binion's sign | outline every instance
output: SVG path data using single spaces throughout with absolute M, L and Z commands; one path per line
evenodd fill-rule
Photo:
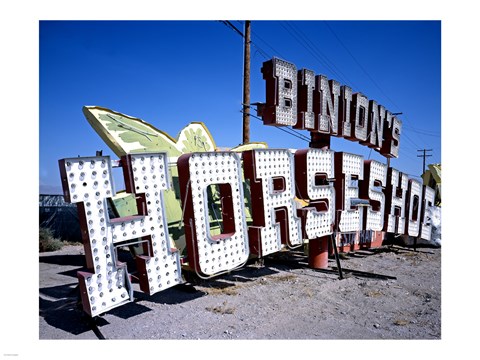
M 134 300 L 132 282 L 138 282 L 141 291 L 151 295 L 183 282 L 182 271 L 194 271 L 199 277 L 211 277 L 243 267 L 250 258 L 261 258 L 274 253 L 308 244 L 310 252 L 318 255 L 316 248 L 320 244 L 322 257 L 329 252 L 324 240 L 333 237 L 338 248 L 345 247 L 345 235 L 355 235 L 350 248 L 375 246 L 374 236 L 367 238 L 366 233 L 374 234 L 382 240 L 385 232 L 430 239 L 432 229 L 428 219 L 434 200 L 434 190 L 381 162 L 365 160 L 360 155 L 330 150 L 326 138 L 305 150 L 269 149 L 263 144 L 249 144 L 230 151 L 217 150 L 209 133 L 199 125 L 182 132 L 176 140 L 143 121 L 99 107 L 85 107 L 84 112 L 88 121 L 120 158 L 112 161 L 108 156 L 75 157 L 58 160 L 66 202 L 77 203 L 86 259 L 86 270 L 77 273 L 84 311 L 92 317 Z M 359 94 L 353 94 L 349 88 L 306 70 L 296 71 L 295 66 L 284 61 L 273 59 L 264 64 L 262 71 L 266 82 L 266 103 L 259 106 L 265 123 L 271 125 L 289 125 L 327 136 L 334 135 L 358 141 L 379 151 L 387 157 L 398 156 L 401 122 L 381 106 Z M 119 198 L 113 187 L 112 167 L 122 167 L 127 194 L 131 196 L 135 210 L 130 213 L 121 210 L 120 203 L 115 203 L 120 216 L 110 217 L 111 200 Z M 135 255 L 136 273 L 130 274 L 126 264 L 119 261 L 117 249 L 134 243 L 143 250 Z M 220 225 L 216 227 L 212 219 L 212 213 Z
M 354 141 L 374 149 L 387 158 L 398 157 L 400 135 L 402 123 L 389 111 L 374 100 L 370 100 L 361 93 L 353 93 L 350 87 L 343 85 L 322 75 L 315 75 L 313 71 L 305 69 L 297 70 L 295 65 L 275 58 L 264 63 L 262 69 L 263 77 L 266 81 L 266 103 L 260 105 L 260 111 L 265 125 L 284 126 L 291 126 L 296 129 L 307 130 L 314 134 L 332 135 Z

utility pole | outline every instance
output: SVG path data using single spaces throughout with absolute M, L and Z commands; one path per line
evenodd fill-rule
M 250 142 L 250 41 L 251 43 L 250 36 L 251 38 L 250 21 L 245 20 L 244 41 L 244 51 L 243 88 L 243 144 Z
M 423 149 L 421 150 L 416 150 L 424 153 L 421 155 L 417 155 L 417 157 L 423 157 L 423 169 L 422 176 L 425 172 L 425 168 L 426 162 L 425 163 L 426 157 L 427 157 L 433 156 L 431 155 L 427 155 L 426 152 L 434 151 L 431 149 Z

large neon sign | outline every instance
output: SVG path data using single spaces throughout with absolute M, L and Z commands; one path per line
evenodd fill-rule
M 260 111 L 265 125 L 282 126 L 292 126 L 297 129 L 344 138 L 367 146 L 379 152 L 386 157 L 398 157 L 398 153 L 402 124 L 400 120 L 383 106 L 359 93 L 353 93 L 351 88 L 345 85 L 341 86 L 336 80 L 330 80 L 324 75 L 315 75 L 313 71 L 305 69 L 297 70 L 295 65 L 275 58 L 264 63 L 262 69 L 263 77 L 266 81 L 266 103 L 262 104 Z
M 132 281 L 137 280 L 143 293 L 153 294 L 183 282 L 182 271 L 195 271 L 199 277 L 210 277 L 242 267 L 251 258 L 261 258 L 280 251 L 318 242 L 334 235 L 337 247 L 342 246 L 339 234 L 368 232 L 404 234 L 429 240 L 432 229 L 428 221 L 430 210 L 433 205 L 434 191 L 399 171 L 377 161 L 365 161 L 362 156 L 323 148 L 313 148 L 296 150 L 270 149 L 260 144 L 252 144 L 230 151 L 215 151 L 214 143 L 200 125 L 180 134 L 176 141 L 142 121 L 102 108 L 84 108 L 87 119 L 121 158 L 113 161 L 107 156 L 69 158 L 58 160 L 66 201 L 77 203 L 88 271 L 79 272 L 78 277 L 84 311 L 93 317 L 133 300 Z M 264 122 L 271 125 L 294 126 L 313 132 L 344 136 L 376 149 L 387 157 L 398 156 L 400 122 L 383 108 L 333 81 L 307 70 L 296 71 L 294 65 L 274 59 L 265 63 L 263 72 L 267 82 L 267 102 L 263 108 Z M 107 199 L 115 197 L 112 181 L 112 164 L 122 167 L 127 192 L 134 198 L 134 213 L 116 218 L 109 218 Z M 136 258 L 137 275 L 131 276 L 125 264 L 118 262 L 117 249 L 133 243 L 140 244 L 143 250 Z M 171 218 L 183 222 L 183 234 L 172 236 Z M 212 212 L 217 219 L 218 229 L 212 226 L 211 216 Z M 144 140 L 131 141 L 132 132 Z M 154 143 L 155 149 L 147 148 L 147 142 Z M 172 212 L 171 206 L 181 211 Z M 126 139 L 133 142 L 124 145 Z

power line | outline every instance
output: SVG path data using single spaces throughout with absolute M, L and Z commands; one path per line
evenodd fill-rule
M 399 108 L 399 106 L 389 97 L 360 63 L 352 53 L 341 40 L 339 37 L 325 20 L 324 23 L 341 45 L 347 52 L 354 61 L 360 68 L 370 80 L 374 85 L 385 97 L 389 101 L 396 107 Z M 416 129 L 412 127 L 410 127 L 414 132 L 420 139 L 420 135 L 424 136 L 437 137 L 441 137 L 441 134 L 435 133 L 420 129 Z M 414 141 L 408 136 L 404 132 L 403 136 L 413 144 L 416 145 Z M 404 128 L 408 129 L 408 126 L 403 125 Z
M 286 59 L 279 51 L 271 46 L 264 40 L 254 31 L 252 29 L 252 35 L 256 38 L 258 38 L 261 42 L 265 44 L 265 46 L 272 50 L 275 55 L 280 58 Z M 268 58 L 271 58 L 273 56 L 268 56 Z
M 332 62 L 332 66 L 330 66 L 331 61 L 323 54 L 307 36 L 298 29 L 288 22 L 284 22 L 285 24 L 281 24 L 284 29 L 303 47 L 322 65 L 329 69 L 337 78 L 339 80 L 345 83 L 349 83 L 355 88 L 356 86 L 343 75 L 340 70 L 336 69 L 335 71 L 336 67 Z M 284 25 L 286 25 L 290 28 L 288 28 Z M 322 59 L 319 58 L 322 57 Z
M 311 141 L 311 139 L 300 132 L 298 131 L 293 128 L 289 128 L 289 130 L 293 133 L 294 133 L 303 138 L 303 140 L 307 141 Z M 253 116 L 262 121 L 263 121 L 263 119 L 257 116 L 253 115 L 251 116 Z M 251 108 L 250 104 L 248 107 Z M 280 127 L 276 127 L 279 128 L 280 130 Z
M 409 129 L 418 134 L 435 137 L 441 137 L 441 134 L 437 132 L 432 132 L 434 131 L 420 129 L 409 126 L 402 126 L 406 129 Z
M 429 157 L 433 155 L 427 155 L 426 152 L 430 152 L 434 150 L 430 149 L 423 149 L 421 150 L 416 150 L 424 153 L 422 154 L 424 155 L 417 155 L 417 157 L 423 157 L 423 170 L 422 174 L 426 173 L 425 172 L 425 169 L 426 157 Z
M 329 65 L 331 62 L 302 31 L 291 24 L 284 22 L 286 24 L 281 24 L 284 29 L 321 64 L 330 69 L 340 80 L 353 85 L 353 83 L 346 78 L 340 70 L 336 68 L 334 64 Z M 356 63 L 372 82 L 393 105 L 398 108 L 398 107 L 385 93 L 345 45 L 329 25 L 325 22 L 327 27 Z M 415 134 L 436 137 L 440 137 L 439 133 L 429 132 L 427 130 L 410 127 L 404 125 L 404 130 L 411 129 Z M 277 127 L 278 129 L 298 138 L 305 141 L 311 141 L 307 137 L 293 129 L 289 129 L 294 132 L 287 131 L 283 128 Z M 233 31 L 243 38 L 246 36 L 234 25 L 229 21 L 220 21 L 223 23 Z M 268 47 L 281 57 L 283 57 L 278 51 L 268 44 L 268 42 L 261 38 L 256 32 L 252 31 L 252 34 Z M 417 150 L 420 146 L 405 132 L 402 134 L 404 139 L 413 145 Z M 268 53 L 252 41 L 251 44 L 257 49 L 260 54 L 266 58 L 271 58 Z M 403 154 L 407 157 L 413 160 L 415 159 L 407 154 Z M 413 149 L 409 146 L 403 146 L 407 149 Z M 259 120 L 263 119 L 251 115 Z
M 406 139 L 410 141 L 416 148 L 421 147 L 418 145 L 408 136 L 407 135 L 404 131 L 401 135 L 402 136 Z
M 242 31 L 241 31 L 233 24 L 229 21 L 219 21 L 223 23 L 232 30 L 243 38 L 245 38 L 245 36 Z M 252 41 L 250 39 L 250 44 L 254 46 L 261 55 L 266 59 L 268 59 L 272 57 L 267 53 L 261 48 Z
M 270 45 L 262 38 L 258 35 L 259 34 L 252 29 L 251 28 L 251 33 L 253 37 L 257 38 L 267 47 L 271 50 L 272 50 L 275 55 L 280 58 L 286 59 L 278 50 L 274 48 Z M 258 45 L 258 44 L 253 45 L 258 49 L 262 56 L 263 55 L 266 59 L 270 59 L 274 56 L 272 56 Z M 237 20 L 238 23 L 243 24 L 243 23 Z M 253 40 L 251 44 L 254 44 Z
M 310 138 L 309 138 L 304 135 L 300 133 L 299 133 L 293 129 L 289 129 L 280 127 L 274 127 L 277 129 L 297 138 L 304 141 L 310 142 Z M 258 120 L 263 122 L 263 119 L 255 115 L 251 114 L 250 115 L 250 116 Z M 243 110 L 240 111 L 243 112 Z
M 228 27 L 231 28 L 231 29 L 243 38 L 244 38 L 244 34 L 234 25 L 229 21 L 219 21 L 223 23 Z
M 403 153 L 402 156 L 403 156 L 410 159 L 411 160 L 416 162 L 416 159 L 409 154 L 411 153 Z
M 328 22 L 325 21 L 324 23 L 334 36 L 339 42 L 341 45 L 347 52 L 354 61 L 360 68 L 380 92 L 384 95 L 386 99 L 390 101 L 395 107 L 400 108 L 393 100 L 389 98 L 389 97 L 370 75 L 366 70 L 355 57 L 345 45 L 338 36 L 333 30 L 328 23 Z
M 294 27 L 294 25 L 286 22 L 281 24 L 287 32 L 309 52 L 314 56 L 316 60 L 328 67 L 332 72 L 338 76 L 341 81 L 352 84 L 352 87 L 356 87 L 353 83 L 346 78 L 340 70 L 337 71 L 328 65 L 329 60 L 315 45 L 300 29 Z M 355 62 L 362 70 L 372 82 L 391 103 L 398 108 L 398 107 L 385 93 L 355 57 L 337 35 L 329 25 L 325 22 L 326 25 L 339 42 L 345 49 Z M 403 137 L 417 148 L 419 147 L 413 139 L 404 132 Z M 425 133 L 425 135 L 432 136 L 438 136 L 440 135 L 429 134 Z M 321 60 L 317 55 L 323 56 Z M 416 133 L 420 133 L 417 130 Z M 288 29 L 285 25 L 289 27 Z M 338 72 L 342 74 L 341 76 Z

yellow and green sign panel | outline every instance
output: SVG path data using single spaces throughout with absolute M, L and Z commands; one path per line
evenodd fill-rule
M 91 126 L 119 158 L 128 154 L 158 152 L 166 152 L 168 157 L 170 180 L 173 189 L 164 192 L 165 210 L 168 223 L 170 237 L 179 251 L 184 255 L 186 249 L 184 232 L 182 220 L 182 208 L 178 177 L 178 170 L 176 163 L 179 156 L 186 153 L 216 151 L 217 147 L 213 138 L 206 126 L 200 122 L 192 122 L 180 131 L 176 139 L 141 119 L 130 116 L 98 106 L 84 106 L 83 112 Z M 211 186 L 208 191 L 209 201 L 211 208 L 209 212 L 210 220 L 210 228 L 212 235 L 221 234 L 222 224 L 221 206 L 220 195 L 216 186 Z M 122 191 L 112 197 L 112 207 L 117 216 L 122 217 L 138 214 L 135 196 Z M 266 143 L 249 143 L 230 149 L 239 152 L 256 148 L 267 148 Z M 251 221 L 250 207 L 247 202 L 246 212 L 247 223 Z M 244 188 L 245 195 L 249 194 L 249 188 Z M 248 202 L 249 196 L 246 196 Z

